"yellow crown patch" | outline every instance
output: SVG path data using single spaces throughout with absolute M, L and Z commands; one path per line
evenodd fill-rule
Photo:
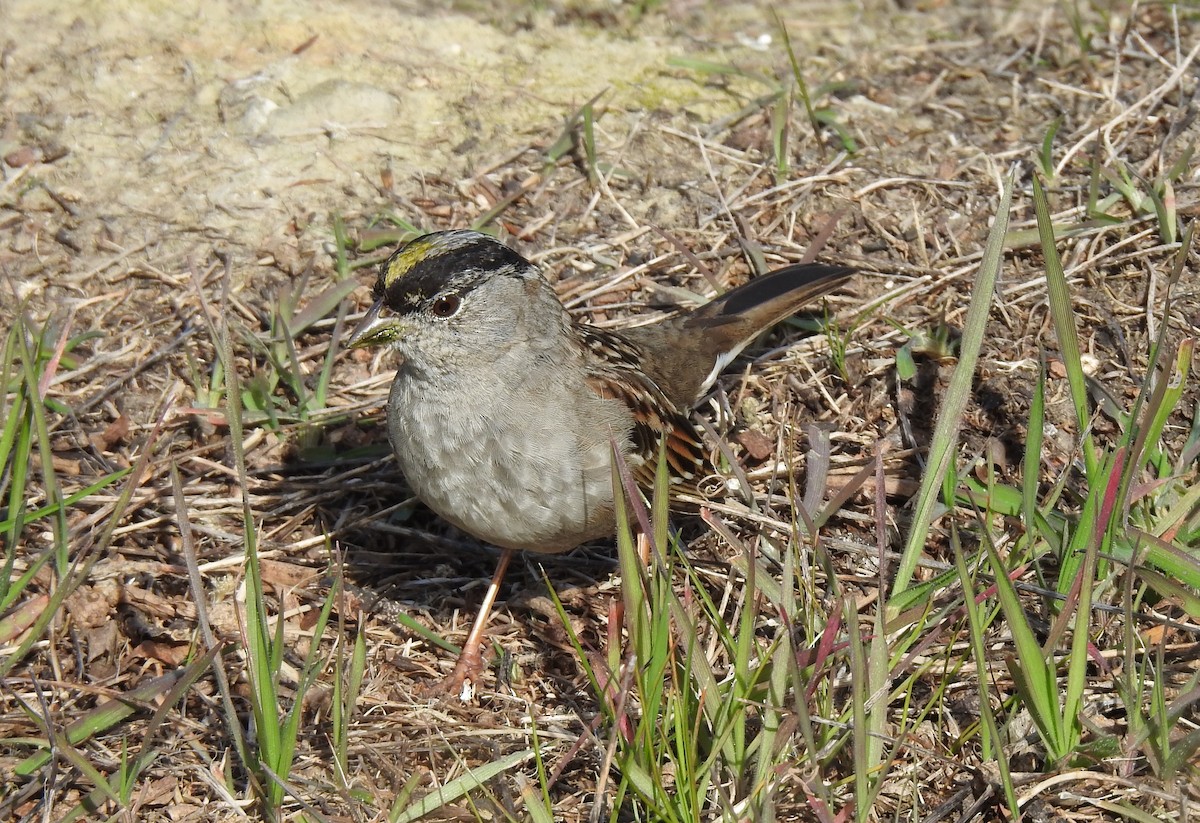
M 388 261 L 382 275 L 383 287 L 388 289 L 409 274 L 413 269 L 426 260 L 441 256 L 456 249 L 478 244 L 482 241 L 492 243 L 496 242 L 493 238 L 478 232 L 467 230 L 453 230 L 428 234 L 414 239 L 396 251 Z

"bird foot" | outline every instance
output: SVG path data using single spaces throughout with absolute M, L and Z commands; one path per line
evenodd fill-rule
M 470 702 L 474 695 L 476 687 L 486 667 L 478 648 L 471 649 L 465 648 L 458 659 L 452 672 L 444 678 L 425 685 L 421 690 L 424 696 L 448 699 L 457 696 L 462 703 Z

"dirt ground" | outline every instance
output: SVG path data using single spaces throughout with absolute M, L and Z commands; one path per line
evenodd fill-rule
M 1092 375 L 1111 397 L 1132 400 L 1159 327 L 1173 346 L 1200 325 L 1195 255 L 1167 310 L 1165 285 L 1177 246 L 1162 239 L 1150 201 L 1105 200 L 1108 221 L 1084 212 L 1091 186 L 1117 190 L 1101 166 L 1146 188 L 1181 163 L 1170 197 L 1185 224 L 1197 215 L 1197 19 L 1173 5 L 946 2 L 661 2 L 476 3 L 345 0 L 65 3 L 0 0 L 0 304 L 6 317 L 70 344 L 47 393 L 54 406 L 53 464 L 67 493 L 136 462 L 152 437 L 154 458 L 102 557 L 57 630 L 63 645 L 31 654 L 1 685 L 3 739 L 34 735 L 15 698 L 41 677 L 49 711 L 62 718 L 183 663 L 196 630 L 170 474 L 178 469 L 217 635 L 237 638 L 243 510 L 226 416 L 218 406 L 216 320 L 233 321 L 233 351 L 246 391 L 271 411 L 246 417 L 247 498 L 260 529 L 265 578 L 286 608 L 309 609 L 329 587 L 331 548 L 344 560 L 351 594 L 340 615 L 367 636 L 369 670 L 351 743 L 362 773 L 351 776 L 385 808 L 412 778 L 423 793 L 462 758 L 487 763 L 524 741 L 530 708 L 569 746 L 595 709 L 542 583 L 542 567 L 587 638 L 602 638 L 615 573 L 610 546 L 515 564 L 490 636 L 512 654 L 511 678 L 489 679 L 473 704 L 431 705 L 418 690 L 454 659 L 395 620 L 400 612 L 460 643 L 495 558 L 412 502 L 387 453 L 379 410 L 391 377 L 387 359 L 339 353 L 325 402 L 305 401 L 277 377 L 278 312 L 331 303 L 298 327 L 294 364 L 312 393 L 328 350 L 368 299 L 374 268 L 406 224 L 425 230 L 472 225 L 484 217 L 550 277 L 573 312 L 610 327 L 675 309 L 711 289 L 695 261 L 726 285 L 748 276 L 755 253 L 774 266 L 813 255 L 861 269 L 827 309 L 845 338 L 844 359 L 830 357 L 826 335 L 775 337 L 704 406 L 755 483 L 766 476 L 777 443 L 801 451 L 811 422 L 831 433 L 830 489 L 844 488 L 885 442 L 892 537 L 903 529 L 947 364 L 927 356 L 911 386 L 895 380 L 895 353 L 918 332 L 960 327 L 1005 175 L 1017 186 L 1005 271 L 964 432 L 963 460 L 982 455 L 1010 479 L 1020 461 L 1038 355 L 1054 356 L 1029 186 L 1052 132 L 1050 198 Z M 138 819 L 233 819 L 211 774 L 224 770 L 214 702 L 197 701 L 139 800 Z M 870 484 L 852 498 L 828 534 L 848 577 L 869 572 L 875 545 Z M 14 819 L 53 818 L 85 790 L 63 778 L 42 786 L 1 777 L 0 807 Z M 586 819 L 598 752 L 569 765 L 555 809 L 558 819 Z M 1071 464 L 1075 429 L 1060 374 L 1048 398 L 1058 467 Z M 81 547 L 102 532 L 118 500 L 109 488 L 70 514 Z M 798 97 L 774 102 L 794 78 L 778 22 L 784 23 L 821 125 L 813 125 Z M 316 734 L 303 742 L 294 775 L 329 781 L 324 744 Z M 344 225 L 358 290 L 338 289 L 335 224 Z M 695 555 L 718 566 L 727 560 L 720 540 L 691 526 Z M 30 526 L 17 557 L 34 557 L 50 538 Z M 1190 420 L 1174 418 L 1166 438 L 1183 450 Z M 10 745 L 0 751 L 0 774 L 29 752 Z M 591 102 L 594 149 L 581 127 Z M 310 622 L 288 627 L 301 648 Z M 790 819 L 810 819 L 798 794 Z M 1181 409 L 1196 409 L 1194 379 Z M 930 809 L 952 792 L 930 789 Z M 1101 436 L 1116 425 L 1098 415 Z

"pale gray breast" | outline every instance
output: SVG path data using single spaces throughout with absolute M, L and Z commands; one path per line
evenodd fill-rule
M 632 418 L 619 401 L 601 399 L 590 392 L 565 391 L 564 386 L 583 386 L 582 375 L 576 375 L 568 363 L 553 370 L 527 369 L 521 376 L 473 393 L 469 401 L 446 403 L 444 393 L 423 391 L 421 382 L 399 374 L 393 384 L 388 414 L 393 449 L 414 493 L 441 517 L 481 540 L 505 548 L 557 553 L 610 534 L 614 524 L 611 476 L 611 443 L 615 439 L 628 454 Z

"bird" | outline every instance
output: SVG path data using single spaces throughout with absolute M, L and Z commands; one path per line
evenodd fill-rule
M 455 229 L 424 234 L 398 247 L 379 268 L 371 305 L 347 341 L 350 348 L 383 347 L 401 355 L 386 404 L 388 434 L 397 462 L 415 496 L 444 520 L 477 539 L 502 550 L 497 569 L 452 673 L 442 684 L 447 692 L 475 682 L 484 668 L 480 648 L 488 617 L 514 552 L 559 553 L 615 533 L 613 471 L 614 447 L 641 481 L 651 478 L 661 447 L 674 486 L 685 489 L 704 473 L 707 453 L 690 413 L 725 367 L 761 333 L 847 281 L 855 269 L 836 265 L 794 264 L 749 280 L 691 311 L 650 324 L 618 330 L 598 328 L 573 318 L 539 268 L 496 238 L 475 230 Z

